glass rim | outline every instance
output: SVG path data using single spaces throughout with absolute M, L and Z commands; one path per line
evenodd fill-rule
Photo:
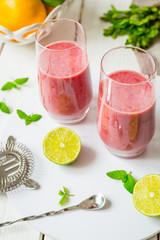
M 71 19 L 65 18 L 59 18 L 57 19 L 53 19 L 42 23 L 40 27 L 37 30 L 35 34 L 35 39 L 37 44 L 42 48 L 46 50 L 56 52 L 69 51 L 69 50 L 77 47 L 78 46 L 83 45 L 81 44 L 85 43 L 85 34 L 86 36 L 85 30 L 83 26 L 83 25 L 76 21 Z M 80 42 L 81 43 L 79 43 L 74 46 L 68 48 L 62 49 L 56 50 L 58 49 L 51 49 L 47 48 L 47 44 L 46 46 L 44 46 L 39 42 L 38 37 L 38 33 L 41 29 L 44 26 L 48 24 L 54 22 L 52 23 L 56 22 L 55 23 L 60 21 L 64 21 L 64 20 L 69 22 L 73 22 L 77 24 L 77 26 L 78 24 L 81 30 L 82 30 L 83 38 Z M 64 42 L 68 42 L 70 41 L 66 41 Z M 58 40 L 57 42 L 59 42 Z
M 153 56 L 147 51 L 141 48 L 135 46 L 129 45 L 125 45 L 121 46 L 115 47 L 107 51 L 103 56 L 101 60 L 101 71 L 103 72 L 107 79 L 108 79 L 120 85 L 124 85 L 128 86 L 137 85 L 143 84 L 147 82 L 151 82 L 153 78 L 154 79 L 155 78 L 157 70 L 156 67 L 156 62 Z M 136 83 L 122 83 L 115 80 L 109 77 L 105 72 L 103 66 L 103 61 L 107 54 L 115 50 L 119 49 L 122 48 L 129 48 L 136 49 L 147 54 L 152 61 L 153 63 L 154 70 L 152 75 L 147 75 L 150 77 L 146 77 L 146 80 L 142 82 Z M 140 73 L 138 74 L 145 75 L 141 73 Z M 127 71 L 125 68 L 124 71 Z

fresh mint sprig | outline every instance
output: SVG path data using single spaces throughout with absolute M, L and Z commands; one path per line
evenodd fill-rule
M 103 35 L 106 36 L 111 36 L 113 39 L 119 36 L 128 35 L 125 45 L 130 45 L 137 46 L 143 48 L 147 48 L 152 44 L 154 39 L 157 37 L 160 32 L 160 11 L 159 7 L 153 6 L 150 7 L 146 6 L 140 7 L 134 4 L 131 4 L 129 10 L 125 11 L 117 10 L 112 4 L 111 6 L 111 10 L 104 14 L 100 19 L 106 22 L 110 22 L 112 25 L 105 29 L 104 28 Z
M 25 120 L 25 124 L 28 125 L 33 122 L 35 122 L 41 119 L 43 117 L 41 115 L 37 114 L 28 115 L 24 112 L 22 110 L 18 109 L 17 112 L 18 115 L 20 119 L 24 119 Z
M 126 190 L 132 194 L 133 194 L 133 192 L 134 186 L 136 182 L 132 175 L 131 176 L 131 172 L 127 174 L 128 173 L 124 170 L 117 170 L 115 171 L 107 172 L 106 175 L 111 178 L 113 179 L 120 180 L 123 182 L 123 186 L 124 186 Z
M 22 85 L 27 82 L 29 78 L 28 77 L 26 78 L 20 78 L 13 80 L 15 81 L 10 82 L 10 81 L 6 83 L 6 84 L 2 86 L 1 90 L 4 91 L 10 90 L 14 88 L 17 89 L 21 89 L 16 85 Z
M 70 195 L 71 196 L 75 196 L 68 193 L 70 192 L 63 186 L 63 192 L 61 189 L 58 194 L 62 197 L 61 198 L 59 202 L 60 205 L 64 205 L 67 201 Z
M 10 114 L 11 113 L 10 110 L 4 102 L 0 102 L 0 110 L 5 113 Z

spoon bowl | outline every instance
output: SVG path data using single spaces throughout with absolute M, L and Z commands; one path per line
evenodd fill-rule
M 103 194 L 99 193 L 97 194 L 96 194 L 90 197 L 83 201 L 79 204 L 79 208 L 83 209 L 96 210 L 103 208 L 106 202 L 106 200 Z

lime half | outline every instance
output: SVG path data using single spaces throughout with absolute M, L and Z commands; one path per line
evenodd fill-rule
M 55 129 L 48 133 L 44 139 L 43 144 L 43 150 L 46 157 L 51 161 L 58 164 L 63 165 L 71 163 L 74 161 L 75 161 L 79 154 L 81 149 L 81 142 L 79 136 L 72 130 L 68 128 L 64 127 L 59 127 Z
M 134 204 L 137 210 L 143 214 L 149 216 L 159 216 L 160 214 L 160 175 L 156 174 L 150 174 L 152 175 L 148 175 L 139 180 L 135 185 L 133 192 L 133 198 Z

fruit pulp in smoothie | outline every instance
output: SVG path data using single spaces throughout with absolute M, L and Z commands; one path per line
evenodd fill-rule
M 92 93 L 91 80 L 86 51 L 78 46 L 74 43 L 70 42 L 57 42 L 50 45 L 40 53 L 38 65 L 38 77 L 40 92 L 41 100 L 46 110 L 59 120 L 64 119 L 74 119 L 78 118 L 84 114 L 88 110 L 92 97 Z
M 155 127 L 155 99 L 154 88 L 152 84 L 142 75 L 136 72 L 132 71 L 120 71 L 112 73 L 108 76 L 109 78 L 101 81 L 99 89 L 98 108 L 97 126 L 99 134 L 104 143 L 110 148 L 110 150 L 118 154 L 119 151 L 126 151 L 134 155 L 135 154 L 142 151 L 150 141 L 154 135 Z

